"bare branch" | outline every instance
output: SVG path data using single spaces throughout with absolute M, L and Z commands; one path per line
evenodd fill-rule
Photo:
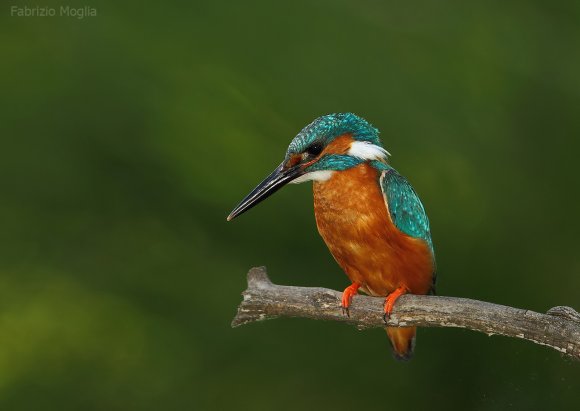
M 398 299 L 388 323 L 383 322 L 383 298 L 359 295 L 354 298 L 350 310 L 350 317 L 343 315 L 340 307 L 341 293 L 330 289 L 276 285 L 271 282 L 267 275 L 265 267 L 256 267 L 248 271 L 248 288 L 243 293 L 243 299 L 231 326 L 236 327 L 247 323 L 280 317 L 297 317 L 345 322 L 356 326 L 360 329 L 391 326 L 454 327 L 479 331 L 490 335 L 494 334 L 525 339 L 554 349 L 575 359 L 580 359 L 580 314 L 569 307 L 554 307 L 544 314 L 522 309 L 463 298 L 436 296 L 404 295 Z

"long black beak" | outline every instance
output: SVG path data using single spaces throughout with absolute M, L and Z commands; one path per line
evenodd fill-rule
M 299 165 L 286 169 L 284 167 L 284 161 L 267 177 L 244 198 L 232 211 L 227 218 L 227 222 L 248 210 L 267 198 L 291 181 L 302 175 L 302 170 Z

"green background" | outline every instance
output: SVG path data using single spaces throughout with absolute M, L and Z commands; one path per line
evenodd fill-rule
M 10 6 L 37 6 L 16 1 L 1 5 L 0 22 L 0 410 L 164 410 L 541 409 L 569 409 L 580 404 L 580 364 L 533 343 L 453 329 L 420 329 L 415 358 L 407 364 L 393 361 L 383 330 L 359 331 L 343 324 L 291 319 L 278 320 L 230 329 L 249 266 L 266 265 L 276 283 L 343 289 L 348 283 L 315 230 L 310 185 L 290 186 L 231 224 L 224 219 L 236 203 L 280 162 L 290 140 L 306 124 L 325 113 L 351 111 L 363 116 L 380 129 L 394 166 L 414 184 L 430 216 L 439 269 L 439 294 L 480 299 L 543 312 L 556 304 L 580 308 L 578 141 L 580 130 L 580 3 L 572 1 L 303 1 L 281 2 L 255 1 L 79 2 L 43 2 L 41 6 L 93 6 L 97 17 L 11 17 Z

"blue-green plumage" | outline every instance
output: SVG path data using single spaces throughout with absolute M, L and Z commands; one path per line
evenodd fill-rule
M 363 163 L 365 160 L 358 158 L 346 155 L 329 154 L 324 156 L 318 161 L 311 166 L 307 168 L 308 173 L 309 172 L 326 170 L 337 171 L 342 171 L 353 167 Z
M 386 164 L 374 160 L 371 165 L 381 172 L 380 184 L 382 192 L 386 197 L 390 215 L 396 227 L 407 235 L 424 240 L 428 243 L 431 250 L 433 253 L 433 246 L 430 231 L 429 221 L 425 211 L 423 205 L 414 189 L 405 177 L 401 176 L 395 169 Z
M 344 134 L 352 134 L 357 141 L 365 141 L 377 145 L 381 145 L 379 137 L 379 131 L 364 119 L 352 113 L 336 113 L 322 116 L 321 116 L 305 127 L 301 131 L 292 141 L 289 146 L 285 157 L 288 158 L 293 154 L 302 153 L 307 147 L 316 142 L 320 142 L 324 147 L 328 144 L 335 138 Z

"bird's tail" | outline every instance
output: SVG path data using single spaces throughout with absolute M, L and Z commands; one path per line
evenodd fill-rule
M 412 358 L 414 351 L 416 335 L 416 327 L 386 327 L 385 329 L 391 344 L 393 351 L 393 355 L 396 360 L 402 361 L 406 361 Z

